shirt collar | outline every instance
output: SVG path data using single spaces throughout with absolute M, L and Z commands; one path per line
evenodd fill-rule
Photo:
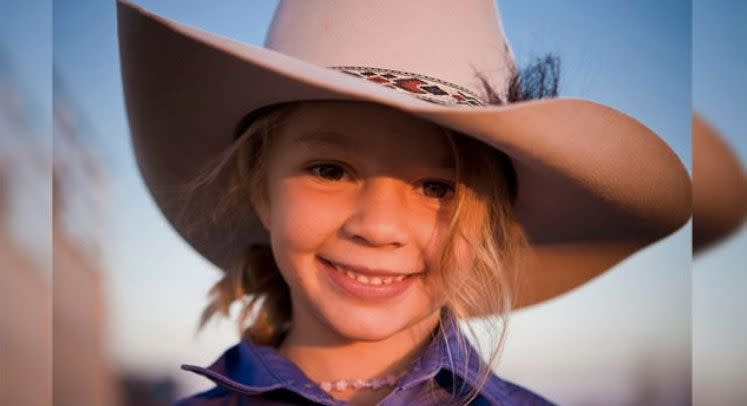
M 244 339 L 240 343 L 230 348 L 210 366 L 206 368 L 190 365 L 182 365 L 182 369 L 197 373 L 230 390 L 250 395 L 254 395 L 276 389 L 284 389 L 292 391 L 311 400 L 325 404 L 341 404 L 312 381 L 293 363 L 272 347 L 255 344 Z M 415 360 L 398 385 L 404 388 L 413 387 L 436 376 L 442 370 L 448 371 L 455 377 L 471 386 L 476 385 L 479 379 L 478 370 L 483 361 L 458 328 L 458 320 L 450 312 L 443 312 L 443 334 L 438 334 L 428 343 L 419 357 Z M 494 376 L 487 383 L 482 392 L 500 393 L 503 389 L 504 382 Z
M 254 395 L 277 389 L 284 389 L 292 391 L 311 400 L 324 404 L 334 404 L 339 403 L 307 377 L 297 366 L 272 347 L 255 344 L 243 339 L 240 343 L 230 348 L 217 360 L 207 368 L 190 365 L 182 365 L 182 369 L 197 373 L 211 379 L 217 384 L 233 391 L 249 395 Z
M 411 387 L 438 375 L 442 371 L 448 371 L 450 380 L 467 383 L 468 389 L 478 385 L 481 379 L 480 372 L 485 363 L 477 350 L 473 347 L 459 328 L 459 319 L 452 313 L 445 310 L 442 314 L 442 322 L 443 334 L 436 335 L 436 339 L 432 340 L 424 350 L 420 357 L 413 363 L 412 368 L 403 378 L 400 385 L 405 388 Z M 503 404 L 508 393 L 512 390 L 507 383 L 491 373 L 488 377 L 480 391 L 481 395 L 491 400 L 491 404 Z

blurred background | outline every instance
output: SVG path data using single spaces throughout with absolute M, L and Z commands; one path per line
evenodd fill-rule
M 52 147 L 51 124 L 51 22 L 51 4 L 30 4 L 25 6 L 22 15 L 18 15 L 4 1 L 0 5 L 0 405 L 50 405 L 52 398 L 52 291 L 51 151 Z M 26 46 L 35 48 L 33 52 L 21 52 L 20 37 L 26 41 Z
M 745 253 L 747 246 L 747 230 L 742 226 L 706 249 L 696 251 L 692 265 L 692 293 L 693 401 L 698 404 L 747 405 L 747 387 L 744 383 L 747 370 L 747 319 L 742 313 L 747 307 Z M 730 147 L 741 171 L 742 193 L 746 187 L 744 164 L 747 160 L 747 52 L 747 3 L 740 1 L 715 1 L 693 0 L 693 42 L 692 47 L 693 107 L 721 138 L 721 142 Z M 710 150 L 694 150 L 697 175 L 713 169 L 708 160 Z M 695 177 L 696 203 L 699 196 L 705 199 L 698 183 L 702 180 Z M 726 190 L 721 192 L 721 199 L 734 200 L 734 194 Z M 719 187 L 732 181 L 723 177 L 712 180 Z M 694 132 L 694 145 L 698 146 L 698 134 Z M 718 202 L 723 209 L 728 211 L 726 202 Z
M 198 335 L 195 327 L 206 301 L 207 289 L 220 278 L 219 270 L 195 253 L 168 225 L 140 180 L 130 145 L 120 79 L 114 1 L 89 0 L 44 2 L 5 0 L 0 3 L 0 117 L 0 220 L 3 318 L 0 340 L 0 400 L 29 393 L 18 377 L 42 376 L 38 403 L 0 402 L 4 404 L 45 404 L 54 389 L 55 404 L 115 404 L 160 405 L 212 386 L 211 382 L 178 369 L 182 363 L 207 365 L 239 339 L 230 321 L 214 322 Z M 586 285 L 559 298 L 516 313 L 511 320 L 508 340 L 496 373 L 563 405 L 618 405 L 747 404 L 744 386 L 739 384 L 745 372 L 745 320 L 736 310 L 747 308 L 741 293 L 746 277 L 736 269 L 744 259 L 745 231 L 696 256 L 691 268 L 691 225 L 642 251 Z M 690 171 L 692 156 L 690 130 L 693 105 L 727 137 L 743 161 L 747 150 L 745 138 L 745 42 L 746 9 L 740 1 L 594 1 L 500 1 L 504 27 L 520 66 L 551 52 L 561 59 L 561 96 L 591 99 L 614 107 L 640 120 L 668 143 Z M 256 45 L 262 45 L 276 2 L 225 0 L 220 3 L 192 0 L 140 0 L 136 3 L 164 16 Z M 54 330 L 54 382 L 43 373 L 52 361 L 51 340 L 30 343 L 28 337 L 47 337 Z M 9 355 L 31 346 L 34 363 L 13 362 Z M 13 369 L 22 363 L 38 370 Z M 52 288 L 54 292 L 54 323 L 52 319 Z

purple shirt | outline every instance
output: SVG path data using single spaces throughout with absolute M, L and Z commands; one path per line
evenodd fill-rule
M 238 344 L 230 348 L 208 368 L 186 365 L 181 368 L 207 377 L 216 383 L 216 387 L 177 402 L 176 406 L 278 405 L 300 404 L 345 405 L 349 403 L 333 398 L 312 381 L 293 363 L 272 347 L 255 345 L 245 339 Z M 465 339 L 466 347 L 458 345 L 458 335 L 462 334 L 453 319 L 449 318 L 445 325 L 446 337 L 439 335 L 429 343 L 407 372 L 399 380 L 390 394 L 380 401 L 377 405 L 429 405 L 443 402 L 455 388 L 458 393 L 466 387 L 475 384 L 479 378 L 476 369 L 483 362 L 476 351 Z M 554 405 L 542 397 L 522 387 L 504 380 L 492 373 L 472 405 Z M 422 398 L 425 388 L 434 388 L 427 398 Z M 470 367 L 465 371 L 464 365 L 468 358 Z

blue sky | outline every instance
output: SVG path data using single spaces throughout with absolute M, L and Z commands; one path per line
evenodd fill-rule
M 34 103 L 48 109 L 51 71 L 44 63 L 53 57 L 56 75 L 84 118 L 83 135 L 108 177 L 108 216 L 100 226 L 106 236 L 104 247 L 112 315 L 111 346 L 118 359 L 127 367 L 167 373 L 176 372 L 180 362 L 207 363 L 236 338 L 229 323 L 218 323 L 196 339 L 192 333 L 208 287 L 220 274 L 176 235 L 165 222 L 139 179 L 128 138 L 119 72 L 114 1 L 54 1 L 54 9 L 31 2 L 5 0 L 0 32 L 17 73 L 18 81 Z M 745 101 L 745 51 L 736 52 L 729 38 L 744 38 L 745 6 L 733 2 L 696 0 L 694 16 L 687 1 L 510 1 L 500 2 L 505 29 L 520 65 L 551 51 L 561 58 L 561 96 L 590 98 L 628 113 L 659 134 L 690 169 L 690 106 L 695 105 L 728 134 L 743 134 L 735 146 L 744 159 L 747 149 L 744 139 L 745 119 L 728 100 Z M 572 392 L 592 378 L 609 391 L 626 393 L 640 359 L 655 357 L 671 371 L 680 370 L 690 349 L 690 225 L 671 237 L 643 251 L 596 280 L 566 296 L 516 314 L 500 371 L 505 375 L 557 399 L 576 400 Z M 144 0 L 136 2 L 162 15 L 253 44 L 261 45 L 276 1 L 222 1 L 219 8 L 215 2 L 190 0 Z M 731 266 L 741 253 L 732 245 L 744 240 L 744 233 L 695 264 L 703 268 Z M 697 280 L 717 291 L 726 282 L 710 280 L 701 272 Z M 548 363 L 564 373 L 565 380 L 542 373 Z M 724 54 L 739 61 L 728 64 L 698 64 L 705 60 L 721 60 Z M 714 26 L 726 27 L 725 31 L 696 35 Z M 171 336 L 168 342 L 153 341 L 154 334 Z M 191 388 L 201 385 L 200 380 L 184 380 Z M 49 21 L 54 17 L 54 32 L 45 31 Z M 42 46 L 25 47 L 30 40 Z M 600 349 L 601 353 L 587 353 L 590 348 Z M 691 27 L 697 31 L 691 42 Z
M 51 122 L 51 93 L 52 79 L 51 75 L 52 57 L 52 7 L 51 2 L 45 1 L 24 2 L 12 1 L 3 1 L 0 5 L 0 50 L 4 59 L 3 64 L 10 74 L 18 78 L 17 82 L 21 91 L 28 95 L 25 102 L 29 104 L 29 111 L 35 114 L 32 124 L 39 133 L 49 133 Z

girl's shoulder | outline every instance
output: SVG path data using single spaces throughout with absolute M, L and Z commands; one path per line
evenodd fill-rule
M 555 404 L 542 396 L 525 387 L 504 379 L 493 373 L 488 376 L 486 380 L 482 379 L 472 371 L 467 372 L 445 367 L 440 369 L 433 379 L 437 384 L 443 394 L 457 392 L 460 398 L 469 394 L 471 388 L 479 388 L 479 392 L 470 405 L 492 405 L 511 406 L 515 405 L 530 406 L 546 406 Z
M 483 389 L 482 394 L 484 398 L 489 398 L 487 404 L 541 406 L 556 404 L 538 394 L 524 387 L 512 382 L 506 380 L 494 374 L 491 377 Z
M 220 406 L 232 404 L 240 404 L 240 403 L 233 401 L 228 390 L 220 386 L 217 386 L 205 392 L 198 393 L 182 399 L 172 404 L 172 406 Z

